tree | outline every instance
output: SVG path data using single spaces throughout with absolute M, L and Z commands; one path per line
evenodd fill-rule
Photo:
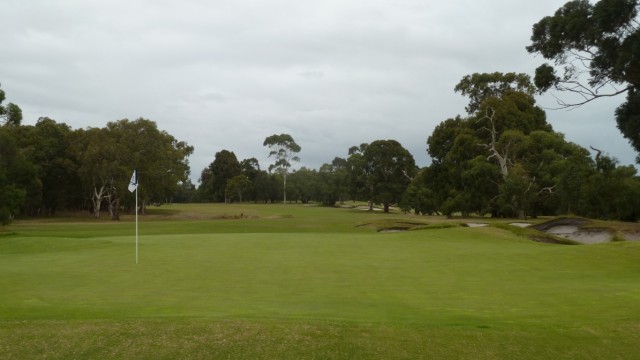
M 41 198 L 35 209 L 30 209 L 27 213 L 34 213 L 52 215 L 59 209 L 79 209 L 82 204 L 82 193 L 77 190 L 82 187 L 77 172 L 78 163 L 71 151 L 71 143 L 73 139 L 73 132 L 69 126 L 46 117 L 41 117 L 34 126 L 21 126 L 17 132 L 19 136 L 19 142 L 25 157 L 29 159 L 38 169 L 38 177 L 42 185 Z
M 593 167 L 587 172 L 582 172 L 580 201 L 574 210 L 577 215 L 612 220 L 619 220 L 636 222 L 640 216 L 640 178 L 636 176 L 637 172 L 633 166 L 618 166 L 617 160 L 605 155 L 598 149 L 594 149 L 597 153 Z
M 448 216 L 460 211 L 463 215 L 490 213 L 494 216 L 511 216 L 524 217 L 541 213 L 554 213 L 560 205 L 553 195 L 557 192 L 562 173 L 567 167 L 569 159 L 576 161 L 588 158 L 588 152 L 574 144 L 567 143 L 561 134 L 555 133 L 547 122 L 545 112 L 536 105 L 532 90 L 533 86 L 526 75 L 493 73 L 465 76 L 455 89 L 473 95 L 468 109 L 475 110 L 466 118 L 458 117 L 447 120 L 438 125 L 428 140 L 428 152 L 433 158 L 432 164 L 424 172 L 429 175 L 413 183 L 419 189 L 425 187 L 433 198 L 434 206 Z M 411 190 L 417 195 L 416 188 Z M 406 199 L 405 204 L 412 203 Z
M 240 166 L 242 174 L 246 176 L 250 183 L 249 188 L 245 190 L 244 195 L 245 201 L 257 201 L 257 193 L 256 189 L 257 179 L 260 175 L 261 172 L 259 163 L 256 158 L 248 158 L 250 159 L 245 159 L 240 162 Z
M 213 197 L 213 201 L 220 202 L 228 202 L 229 198 L 227 191 L 228 181 L 241 174 L 241 166 L 237 159 L 236 155 L 231 151 L 226 150 L 222 150 L 216 153 L 214 161 L 209 165 L 210 173 L 212 180 L 210 186 L 213 186 L 210 190 Z
M 10 103 L 5 106 L 2 105 L 5 99 L 5 92 L 0 88 L 0 120 L 5 121 L 0 128 L 0 224 L 3 225 L 10 223 L 14 216 L 19 213 L 24 206 L 30 194 L 28 192 L 39 194 L 40 189 L 35 166 L 27 159 L 23 155 L 19 148 L 15 130 L 19 127 L 22 119 L 22 114 L 20 109 L 17 105 Z
M 636 150 L 640 152 L 640 132 L 637 132 L 640 113 L 640 100 L 636 94 L 640 88 L 640 29 L 638 18 L 639 0 L 602 0 L 593 5 L 587 0 L 574 0 L 568 2 L 551 16 L 544 17 L 532 27 L 531 45 L 525 47 L 529 53 L 540 54 L 546 59 L 553 60 L 555 67 L 547 63 L 536 68 L 535 83 L 541 93 L 553 88 L 559 91 L 575 93 L 579 96 L 579 100 L 572 102 L 557 100 L 561 108 L 570 108 L 582 105 L 599 98 L 616 96 L 627 92 L 627 102 L 620 107 L 616 113 L 616 121 L 621 132 L 629 140 Z M 563 68 L 563 74 L 558 75 L 555 66 Z
M 187 157 L 193 152 L 193 148 L 183 141 L 179 141 L 166 132 L 158 129 L 156 123 L 150 120 L 140 118 L 134 121 L 126 119 L 108 123 L 105 128 L 91 128 L 80 131 L 74 148 L 80 163 L 79 172 L 86 190 L 91 194 L 94 216 L 99 217 L 102 202 L 106 201 L 113 220 L 119 219 L 119 210 L 123 200 L 129 206 L 135 203 L 126 188 L 134 168 L 138 170 L 138 178 L 141 185 L 137 190 L 141 200 L 139 211 L 143 212 L 148 202 L 161 203 L 165 202 L 177 192 L 180 185 L 188 181 L 189 169 Z
M 367 174 L 366 182 L 367 188 L 370 192 L 369 196 L 374 201 L 382 204 L 385 213 L 389 212 L 390 205 L 399 202 L 404 192 L 411 182 L 417 171 L 414 158 L 400 143 L 394 140 L 377 140 L 367 146 L 362 155 L 364 162 L 364 170 Z
M 275 134 L 268 137 L 264 140 L 263 145 L 268 147 L 270 151 L 268 156 L 275 158 L 275 163 L 269 166 L 269 170 L 270 172 L 275 169 L 281 173 L 283 177 L 283 200 L 286 204 L 287 199 L 286 196 L 286 185 L 288 169 L 291 167 L 291 162 L 299 162 L 300 160 L 296 154 L 300 152 L 301 148 L 294 140 L 291 135 L 285 134 L 275 135 Z
M 290 174 L 288 182 L 288 200 L 297 202 L 300 201 L 305 204 L 317 198 L 318 192 L 318 172 L 314 169 L 310 169 L 303 166 Z
M 640 151 L 640 89 L 636 88 L 631 88 L 627 95 L 627 101 L 618 107 L 615 114 L 616 116 L 617 127 L 621 132 L 629 141 L 633 148 L 639 153 Z M 640 163 L 640 153 L 636 158 L 636 162 Z
M 5 92 L 0 88 L 0 117 L 4 122 L 4 126 L 20 126 L 22 119 L 22 111 L 19 106 L 12 103 L 8 103 L 7 105 L 3 106 L 2 104 L 6 98 Z
M 535 88 L 531 82 L 529 75 L 522 73 L 505 73 L 495 72 L 493 73 L 475 73 L 471 75 L 467 75 L 458 83 L 454 89 L 455 92 L 459 92 L 463 95 L 469 97 L 470 101 L 468 105 L 465 109 L 470 114 L 474 113 L 480 109 L 480 104 L 489 97 L 501 97 L 510 92 L 518 92 L 527 94 L 531 96 L 535 93 Z
M 254 201 L 263 201 L 264 203 L 275 202 L 282 190 L 281 187 L 281 179 L 276 176 L 278 175 L 268 173 L 265 171 L 259 171 L 253 181 L 254 191 L 255 191 L 254 196 L 255 196 Z
M 349 187 L 348 160 L 339 157 L 335 157 L 331 163 L 323 164 L 320 168 L 318 173 L 319 179 L 319 188 L 318 201 L 327 206 L 334 206 L 336 202 L 342 203 L 349 192 Z
M 0 127 L 0 225 L 5 225 L 11 222 L 14 216 L 18 214 L 26 198 L 26 190 L 23 185 L 16 177 L 20 173 L 22 168 L 29 165 L 19 152 L 15 139 L 7 129 Z
M 418 172 L 418 173 L 403 195 L 399 205 L 402 211 L 409 212 L 413 209 L 416 214 L 431 215 L 437 213 L 439 207 L 436 203 L 437 197 L 431 189 L 431 188 L 424 185 L 428 182 L 428 178 L 430 174 L 428 168 L 424 168 Z
M 226 185 L 226 189 L 225 191 L 229 202 L 237 195 L 239 203 L 243 201 L 243 192 L 250 187 L 251 183 L 246 175 L 242 174 L 235 176 L 227 181 Z

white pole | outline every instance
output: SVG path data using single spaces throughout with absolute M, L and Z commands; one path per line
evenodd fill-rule
M 136 206 L 135 210 L 136 216 L 136 264 L 138 264 L 138 217 L 138 189 L 139 183 L 137 177 L 137 173 L 136 175 L 136 184 L 137 182 L 136 191 L 136 202 L 135 200 Z

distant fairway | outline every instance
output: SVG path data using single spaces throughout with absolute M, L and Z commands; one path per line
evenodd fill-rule
M 275 358 L 308 359 L 401 358 L 640 359 L 640 242 L 620 242 L 582 247 L 536 243 L 497 228 L 449 228 L 379 234 L 375 228 L 387 223 L 409 222 L 444 223 L 447 219 L 295 205 L 166 205 L 141 218 L 140 264 L 135 264 L 133 225 L 129 218 L 117 224 L 109 221 L 91 222 L 79 218 L 19 222 L 6 229 L 14 234 L 0 236 L 0 358 L 119 358 L 123 359 L 164 358 Z

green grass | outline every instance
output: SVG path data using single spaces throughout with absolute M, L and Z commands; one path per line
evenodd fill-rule
M 640 242 L 618 242 L 598 245 L 570 246 L 537 243 L 499 227 L 466 228 L 442 218 L 293 205 L 174 205 L 155 209 L 140 222 L 140 264 L 135 264 L 133 224 L 129 216 L 120 222 L 61 219 L 16 222 L 0 240 L 0 359 L 41 358 L 49 359 L 86 358 L 148 359 L 200 358 L 383 359 L 423 358 L 482 359 L 508 358 L 529 359 L 632 359 L 640 357 Z M 381 233 L 376 230 L 408 224 L 417 231 Z

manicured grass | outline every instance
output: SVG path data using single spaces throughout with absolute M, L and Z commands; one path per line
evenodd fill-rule
M 584 359 L 639 358 L 640 333 L 640 243 L 624 242 L 584 246 L 567 246 L 536 243 L 502 229 L 428 226 L 432 224 L 455 224 L 444 219 L 295 205 L 178 205 L 156 209 L 141 222 L 140 264 L 135 264 L 131 219 L 119 222 L 24 221 L 9 227 L 13 235 L 0 235 L 0 358 L 264 358 L 304 358 L 341 359 L 364 358 L 513 358 L 530 359 L 549 358 Z M 424 230 L 393 233 L 376 233 L 379 224 L 393 224 L 404 221 L 426 224 Z

